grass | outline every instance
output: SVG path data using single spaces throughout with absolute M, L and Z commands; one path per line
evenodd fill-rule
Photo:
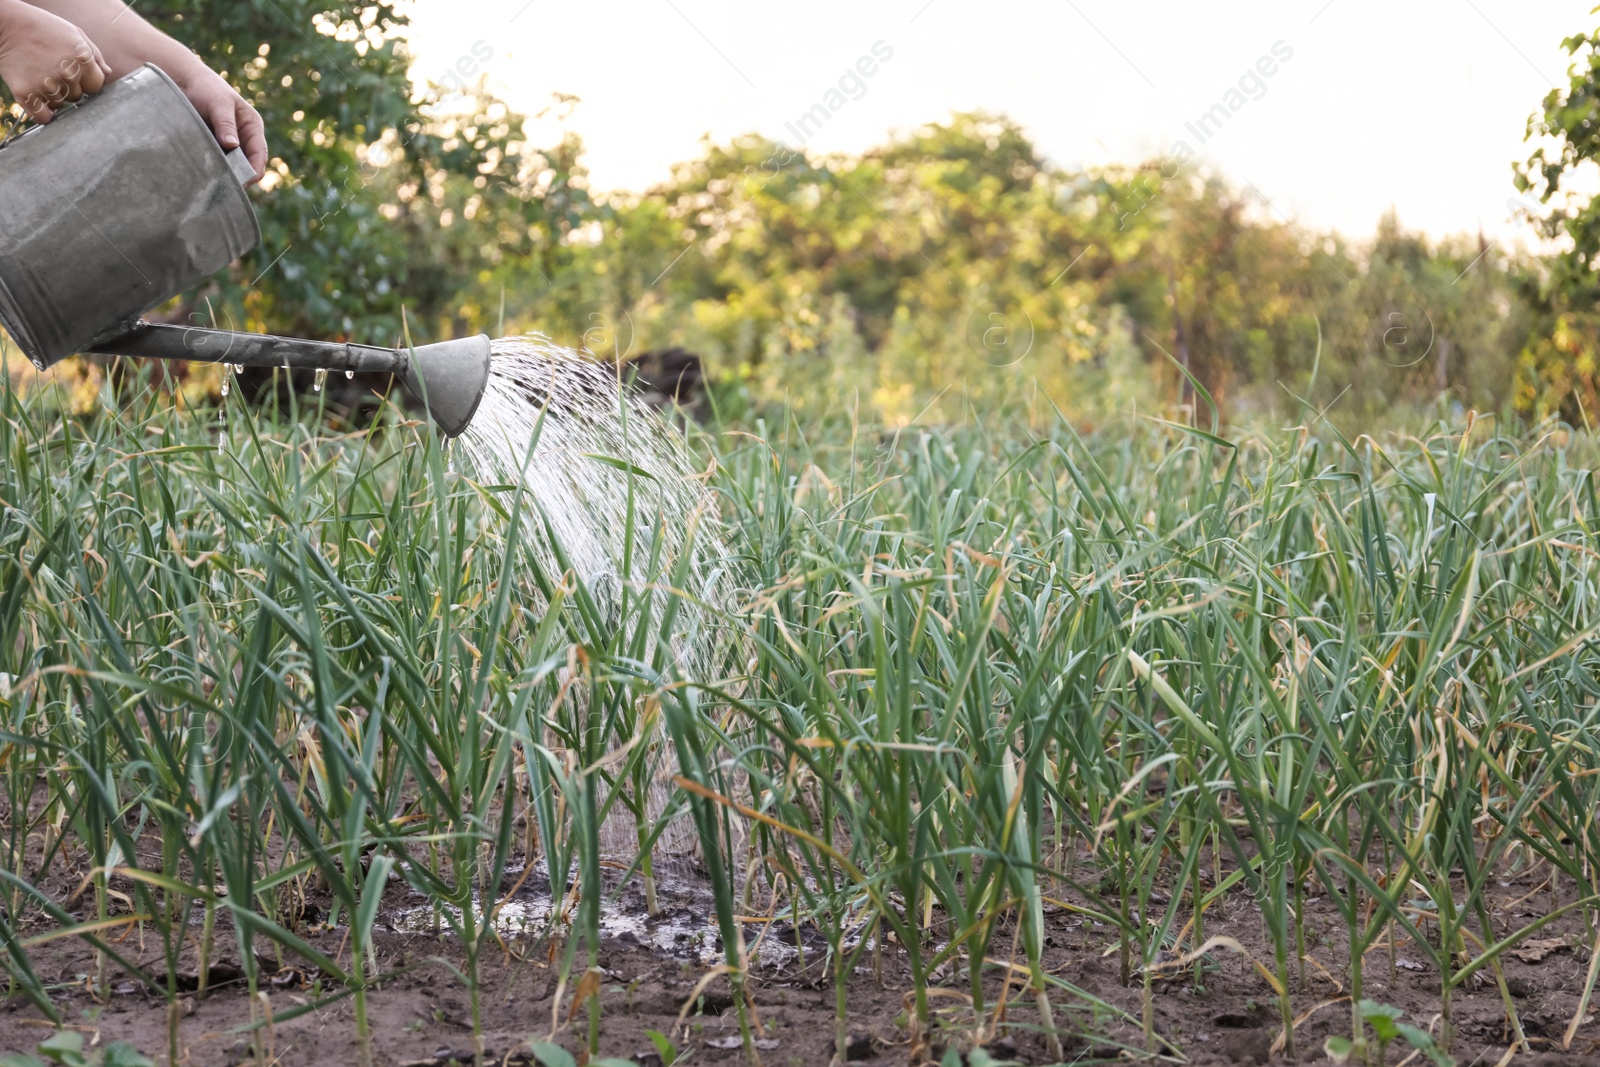
M 363 1001 L 380 974 L 370 947 L 384 885 L 399 878 L 434 904 L 481 1031 L 478 973 L 518 861 L 538 862 L 576 909 L 555 929 L 559 1005 L 584 1004 L 581 1045 L 600 1053 L 601 822 L 624 815 L 637 823 L 639 877 L 666 822 L 687 817 L 696 829 L 748 1054 L 758 1033 L 742 915 L 795 915 L 827 943 L 841 1060 L 850 1016 L 846 985 L 868 954 L 900 953 L 911 972 L 906 1028 L 914 1056 L 951 1037 L 929 996 L 934 977 L 965 992 L 958 1042 L 1032 1027 L 1059 1058 L 1061 1035 L 1103 1026 L 1111 1009 L 1052 973 L 1045 956 L 1046 911 L 1065 908 L 1113 930 L 1121 979 L 1143 989 L 1147 1051 L 1181 1052 L 1154 1024 L 1152 986 L 1244 945 L 1207 936 L 1207 915 L 1233 896 L 1260 907 L 1263 984 L 1277 1001 L 1288 1053 L 1307 992 L 1305 898 L 1324 894 L 1343 916 L 1349 957 L 1371 970 L 1408 940 L 1438 974 L 1440 1047 L 1453 1042 L 1452 995 L 1480 973 L 1499 986 L 1514 1041 L 1526 1044 L 1499 962 L 1516 943 L 1571 915 L 1600 938 L 1600 746 L 1594 638 L 1600 631 L 1592 442 L 1552 426 L 1506 437 L 1487 419 L 1412 436 L 1349 439 L 1323 424 L 1231 436 L 1148 421 L 1090 434 L 1000 411 L 947 428 L 872 429 L 842 417 L 790 418 L 703 440 L 744 581 L 720 675 L 685 679 L 668 649 L 692 574 L 658 550 L 610 612 L 572 574 L 540 569 L 529 544 L 543 526 L 536 501 L 452 471 L 430 433 L 385 409 L 368 429 L 335 436 L 296 414 L 180 412 L 139 384 L 92 419 L 59 418 L 47 392 L 0 394 L 0 939 L 8 984 L 53 1017 L 58 1003 L 30 956 L 51 938 L 79 937 L 98 953 L 97 990 L 122 970 L 166 998 L 176 1059 L 180 957 L 197 952 L 201 984 L 223 938 L 236 943 L 261 1034 L 276 1009 L 258 986 L 263 951 L 321 973 L 322 1003 L 351 997 L 364 1058 L 371 1058 Z M 1563 904 L 1515 929 L 1494 912 L 1488 889 L 1504 873 L 1539 868 L 1566 888 Z M 1375 1053 L 1371 1015 L 1361 965 L 1347 966 L 1352 1054 Z M 309 943 L 305 901 L 325 898 L 348 946 L 331 957 Z M 161 946 L 161 962 L 137 966 L 122 937 L 134 927 Z M 662 779 L 677 782 L 670 805 L 654 814 L 644 794 Z

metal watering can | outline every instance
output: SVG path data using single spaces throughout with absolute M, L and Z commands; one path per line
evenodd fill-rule
M 482 399 L 489 372 L 490 340 L 484 335 L 401 350 L 145 322 L 139 317 L 223 268 L 260 243 L 260 229 L 242 184 L 253 173 L 240 148 L 224 153 L 200 116 L 165 72 L 149 63 L 42 125 L 0 145 L 0 323 L 40 370 L 74 353 L 84 352 L 253 366 L 391 373 L 396 375 L 448 437 L 463 432 Z

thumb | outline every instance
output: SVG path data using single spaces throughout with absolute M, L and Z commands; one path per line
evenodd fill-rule
M 210 107 L 209 123 L 220 146 L 225 150 L 231 150 L 239 146 L 238 132 L 231 102 L 224 99 L 212 103 Z

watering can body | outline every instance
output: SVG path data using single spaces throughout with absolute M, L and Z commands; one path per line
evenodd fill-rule
M 460 434 L 475 413 L 488 379 L 490 341 L 483 335 L 403 350 L 142 322 L 141 316 L 221 270 L 260 243 L 260 230 L 243 185 L 253 171 L 239 148 L 224 154 L 204 121 L 170 77 L 149 63 L 54 118 L 0 145 L 0 323 L 34 364 L 42 369 L 81 351 L 242 365 L 393 373 L 419 399 L 446 435 Z
M 226 158 L 203 120 L 169 77 L 148 64 L 108 86 L 93 101 L 63 111 L 51 124 L 33 128 L 0 148 L 0 319 L 23 352 L 40 368 L 122 333 L 143 314 L 219 271 L 256 246 L 261 233 L 240 179 L 250 177 L 249 165 L 237 149 Z

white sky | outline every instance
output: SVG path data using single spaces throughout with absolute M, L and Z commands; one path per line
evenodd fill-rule
M 1562 38 L 1596 24 L 1591 0 L 1115 0 L 812 0 L 804 5 L 725 0 L 641 0 L 607 5 L 556 0 L 413 0 L 415 75 L 440 79 L 460 57 L 493 52 L 484 68 L 493 87 L 516 108 L 536 110 L 557 90 L 583 98 L 570 123 L 583 136 L 596 189 L 641 189 L 668 176 L 671 163 L 697 156 L 704 134 L 720 140 L 751 130 L 795 142 L 784 127 L 817 102 L 879 40 L 894 54 L 805 146 L 820 151 L 857 151 L 953 111 L 987 109 L 1019 120 L 1048 158 L 1062 166 L 1138 161 L 1164 152 L 1180 137 L 1200 148 L 1184 127 L 1216 103 L 1279 40 L 1294 53 L 1200 152 L 1235 183 L 1252 183 L 1279 211 L 1301 222 L 1364 237 L 1392 204 L 1405 225 L 1436 235 L 1477 230 L 1515 241 L 1521 229 L 1510 219 L 1511 160 L 1525 158 L 1524 125 L 1550 87 L 1566 82 Z

